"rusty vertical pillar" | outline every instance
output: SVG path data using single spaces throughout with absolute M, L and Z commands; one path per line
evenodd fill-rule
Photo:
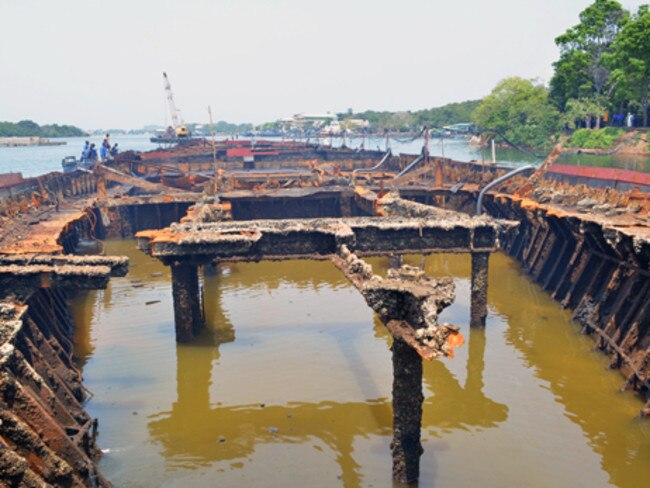
M 191 293 L 193 297 L 192 304 L 192 316 L 193 324 L 192 326 L 194 335 L 198 335 L 203 328 L 204 324 L 202 306 L 203 298 L 199 280 L 198 266 L 193 266 L 193 276 L 191 280 Z
M 189 342 L 202 325 L 200 309 L 200 300 L 198 280 L 198 270 L 197 266 L 186 262 L 180 261 L 171 264 L 172 284 L 176 337 L 177 342 Z
M 422 359 L 414 349 L 401 340 L 397 339 L 393 342 L 392 349 L 393 373 L 393 439 L 391 445 L 393 460 L 393 479 L 400 483 L 410 483 L 418 480 L 420 457 L 423 451 L 420 441 L 423 397 L 422 388 Z
M 486 323 L 487 311 L 488 268 L 489 260 L 489 252 L 477 252 L 471 254 L 471 311 L 470 326 L 479 327 L 484 327 Z

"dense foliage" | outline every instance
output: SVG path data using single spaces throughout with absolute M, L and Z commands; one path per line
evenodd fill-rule
M 74 126 L 53 124 L 40 126 L 31 120 L 25 120 L 17 123 L 5 122 L 0 122 L 0 137 L 74 137 L 87 135 L 86 132 Z
M 542 147 L 549 143 L 551 136 L 556 133 L 559 128 L 559 114 L 557 110 L 549 101 L 546 87 L 532 80 L 527 80 L 517 77 L 511 77 L 500 82 L 489 95 L 485 97 L 472 116 L 473 122 L 483 129 L 492 129 L 501 133 L 512 142 L 519 145 L 533 147 Z
M 608 54 L 612 52 L 612 45 L 620 29 L 627 21 L 629 15 L 616 0 L 597 0 L 580 13 L 580 23 L 572 27 L 554 40 L 560 49 L 560 58 L 554 65 L 555 73 L 551 81 L 551 96 L 562 110 L 569 99 L 578 99 L 588 97 L 598 97 L 604 94 L 610 77 L 610 69 L 604 61 Z
M 580 22 L 555 39 L 560 51 L 560 58 L 554 65 L 555 71 L 550 83 L 551 98 L 559 109 L 582 113 L 585 118 L 585 124 L 589 126 L 589 118 L 596 120 L 605 113 L 615 113 L 640 115 L 644 126 L 648 125 L 648 96 L 650 85 L 650 12 L 647 5 L 641 6 L 636 14 L 630 15 L 617 0 L 596 0 L 580 14 Z
M 646 5 L 642 5 L 636 15 L 632 17 L 623 27 L 617 36 L 612 46 L 612 53 L 605 60 L 613 70 L 611 87 L 614 95 L 613 103 L 617 102 L 622 106 L 627 105 L 629 110 L 639 107 L 642 114 L 643 125 L 648 127 L 648 110 L 650 87 L 650 8 Z
M 567 143 L 574 147 L 606 149 L 614 144 L 623 131 L 611 129 L 599 130 L 603 122 L 623 124 L 628 113 L 648 126 L 648 101 L 650 93 L 650 8 L 645 4 L 633 15 L 626 11 L 617 0 L 596 0 L 579 15 L 580 22 L 555 39 L 560 51 L 560 58 L 554 65 L 555 70 L 548 90 L 542 85 L 515 77 L 502 81 L 475 111 L 472 120 L 484 129 L 497 129 L 518 145 L 541 146 L 551 143 L 554 136 L 562 129 L 572 131 L 580 128 Z
M 566 141 L 565 145 L 569 147 L 592 149 L 611 149 L 624 132 L 624 129 L 613 127 L 608 127 L 602 129 L 592 130 L 584 129 L 580 129 L 575 132 L 570 139 Z

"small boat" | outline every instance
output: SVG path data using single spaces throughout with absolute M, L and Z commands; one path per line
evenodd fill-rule
M 62 167 L 64 173 L 69 173 L 74 171 L 80 168 L 90 169 L 93 165 L 93 161 L 87 160 L 82 160 L 84 161 L 78 159 L 74 156 L 67 156 L 62 159 Z
M 76 170 L 78 166 L 80 161 L 77 160 L 75 156 L 67 156 L 62 159 L 62 164 L 63 172 L 66 173 L 72 172 Z

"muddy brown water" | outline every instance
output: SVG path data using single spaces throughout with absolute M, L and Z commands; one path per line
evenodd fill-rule
M 99 444 L 105 452 L 99 466 L 115 486 L 391 487 L 391 370 L 390 337 L 359 295 L 330 262 L 300 261 L 222 264 L 205 281 L 207 327 L 190 345 L 175 344 L 169 270 L 153 259 L 135 250 L 134 241 L 107 241 L 108 253 L 131 256 L 131 271 L 127 277 L 112 279 L 108 289 L 79 296 L 72 301 L 76 325 L 76 350 L 87 387 L 95 394 L 86 407 L 100 422 Z M 424 363 L 424 405 L 420 486 L 453 487 L 591 487 L 608 486 L 637 487 L 650 485 L 650 422 L 636 418 L 643 402 L 632 393 L 619 393 L 623 380 L 618 372 L 608 370 L 605 356 L 593 351 L 593 339 L 581 335 L 568 313 L 527 278 L 517 262 L 499 253 L 490 260 L 489 313 L 486 330 L 468 330 L 470 257 L 451 255 L 427 256 L 425 264 L 428 274 L 455 277 L 457 301 L 443 313 L 442 320 L 461 325 L 466 341 L 454 358 Z M 389 259 L 369 259 L 377 273 L 385 272 Z M 421 258 L 414 256 L 405 260 L 417 265 Z

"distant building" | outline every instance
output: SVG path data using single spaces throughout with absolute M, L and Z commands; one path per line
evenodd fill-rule
M 444 126 L 443 129 L 452 133 L 463 134 L 468 134 L 476 132 L 476 125 L 469 123 L 458 123 L 452 125 Z
M 368 127 L 369 122 L 361 119 L 347 119 L 340 121 L 337 115 L 330 112 L 322 113 L 315 113 L 303 112 L 290 117 L 280 119 L 278 122 L 284 131 L 296 130 L 317 132 L 323 135 L 339 135 L 346 131 Z M 349 114 L 351 109 L 348 109 Z

